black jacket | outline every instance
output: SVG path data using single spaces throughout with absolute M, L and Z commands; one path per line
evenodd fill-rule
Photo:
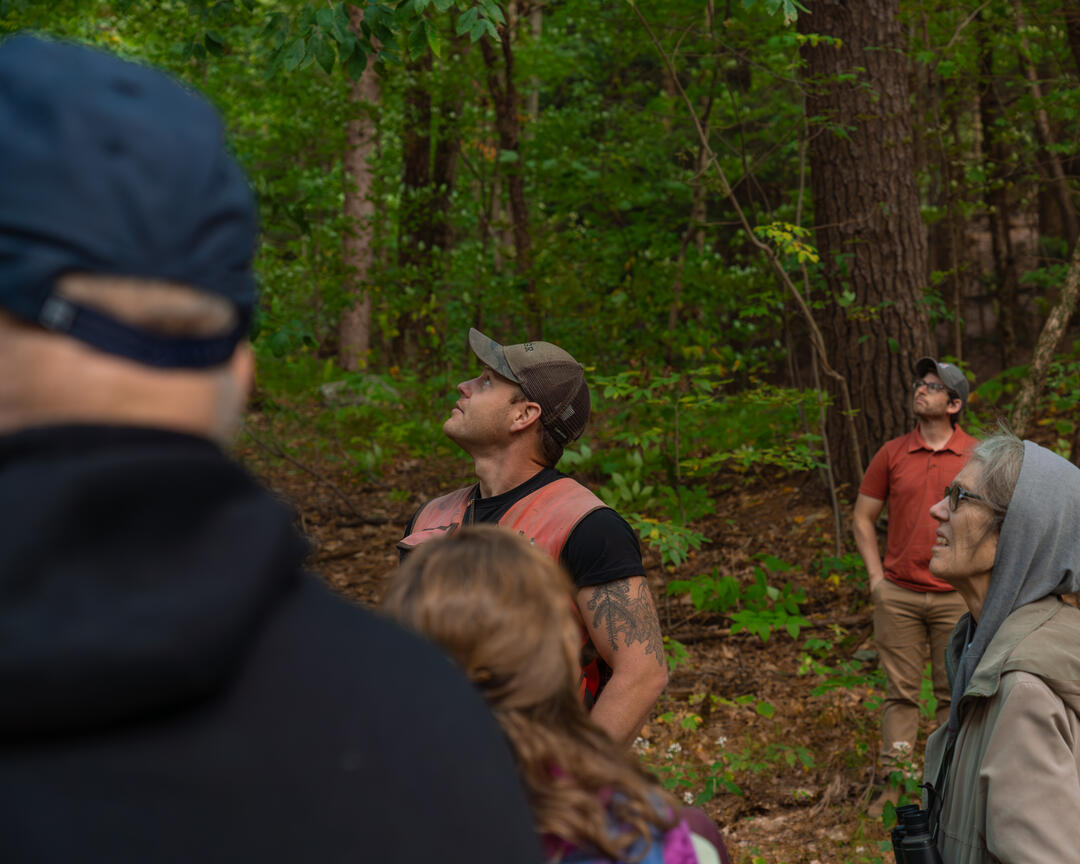
M 163 431 L 83 427 L 34 430 L 0 439 L 0 862 L 284 861 L 503 864 L 541 860 L 509 752 L 480 698 L 439 652 L 393 625 L 336 598 L 300 569 L 306 547 L 291 527 L 290 513 L 208 441 Z

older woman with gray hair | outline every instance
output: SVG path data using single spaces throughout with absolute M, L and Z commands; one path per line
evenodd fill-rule
M 1080 589 L 1080 469 L 1050 451 L 1006 433 L 985 439 L 930 513 L 940 523 L 929 567 L 932 573 L 957 588 L 970 610 L 958 623 L 946 653 L 952 685 L 950 721 L 928 739 L 926 754 L 927 803 L 937 844 L 945 864 L 964 864 L 1080 861 L 1080 611 L 1063 602 L 1060 596 Z

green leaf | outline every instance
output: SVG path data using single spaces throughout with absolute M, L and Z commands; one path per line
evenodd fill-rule
M 515 163 L 519 161 L 519 154 L 513 150 L 506 150 L 504 149 L 499 152 L 498 162 L 502 164 Z
M 765 701 L 758 701 L 755 705 L 755 710 L 758 715 L 768 718 L 770 718 L 775 714 L 776 710 L 775 706 Z
M 414 59 L 424 55 L 428 48 L 428 41 L 426 33 L 426 20 L 420 19 L 413 28 L 409 34 L 408 43 L 410 56 Z
M 282 56 L 282 63 L 285 72 L 294 72 L 304 59 L 306 52 L 306 44 L 303 37 L 295 37 L 288 45 L 285 49 Z
M 487 19 L 479 19 L 474 24 L 470 32 L 470 40 L 474 43 L 484 36 L 490 26 L 490 21 Z
M 480 4 L 486 16 L 491 19 L 500 24 L 506 24 L 506 19 L 498 3 L 493 0 L 480 0 Z
M 323 7 L 316 11 L 315 16 L 315 20 L 319 27 L 328 31 L 333 28 L 334 20 L 334 12 L 331 8 Z
M 456 0 L 434 0 L 436 8 L 441 12 L 445 12 L 449 10 L 454 4 Z
M 350 78 L 355 81 L 360 79 L 366 68 L 368 60 L 368 56 L 361 43 L 357 40 L 353 50 L 345 64 L 345 69 Z
M 348 12 L 344 2 L 340 2 L 333 9 L 333 19 L 332 24 L 335 36 L 339 42 L 344 42 L 346 34 L 352 35 Z
M 336 56 L 333 46 L 321 33 L 317 33 L 313 38 L 313 42 L 312 49 L 319 64 L 326 73 L 330 74 L 334 67 Z
M 456 34 L 460 36 L 464 35 L 472 30 L 477 21 L 478 15 L 478 9 L 474 7 L 467 10 L 459 16 L 455 30 Z
M 432 53 L 437 57 L 441 57 L 441 36 L 438 29 L 428 24 L 426 30 L 428 45 Z
M 311 5 L 305 5 L 298 16 L 297 23 L 298 30 L 306 36 L 315 25 L 316 19 L 316 11 Z

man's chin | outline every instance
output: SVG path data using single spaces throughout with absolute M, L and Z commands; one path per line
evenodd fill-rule
M 442 429 L 444 435 L 451 441 L 462 449 L 467 451 L 467 448 L 463 442 L 463 437 L 455 428 L 454 417 L 453 413 L 444 423 Z

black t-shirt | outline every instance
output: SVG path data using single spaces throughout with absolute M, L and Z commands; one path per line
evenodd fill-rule
M 612 509 L 606 507 L 594 511 L 583 518 L 570 535 L 559 558 L 578 588 L 582 588 L 606 583 L 620 579 L 645 575 L 637 536 L 628 523 Z M 565 475 L 552 468 L 545 468 L 517 487 L 499 495 L 481 499 L 478 484 L 473 490 L 472 524 L 494 524 L 519 500 Z M 417 514 L 413 514 L 403 536 L 410 535 Z

